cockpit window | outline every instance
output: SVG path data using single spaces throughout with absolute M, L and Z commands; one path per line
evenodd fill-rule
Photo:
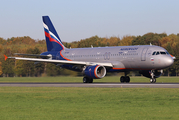
M 165 55 L 167 53 L 165 52 L 160 52 L 160 54 Z
M 155 53 L 154 51 L 152 55 L 155 55 L 156 51 Z
M 156 55 L 159 55 L 159 52 L 157 52 Z
M 169 55 L 169 53 L 164 51 L 154 51 L 152 55 L 160 55 L 158 54 L 165 55 Z

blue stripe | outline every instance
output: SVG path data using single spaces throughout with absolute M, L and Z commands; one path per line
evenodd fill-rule
M 52 38 L 59 42 L 61 44 L 59 40 L 58 40 L 54 37 L 51 35 L 50 34 L 51 38 Z
M 50 32 L 45 28 L 44 27 L 44 31 L 48 33 Z

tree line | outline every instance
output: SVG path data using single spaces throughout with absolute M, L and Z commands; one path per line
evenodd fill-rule
M 82 74 L 76 72 L 67 70 L 55 65 L 51 63 L 35 63 L 31 61 L 23 61 L 11 59 L 4 60 L 4 58 L 3 54 L 7 55 L 8 56 L 14 56 L 14 53 L 18 53 L 39 54 L 46 51 L 47 51 L 46 46 L 46 41 L 44 40 L 35 40 L 31 38 L 28 36 L 26 36 L 22 37 L 14 37 L 6 39 L 2 38 L 0 38 L 0 76 L 8 77 L 17 76 L 50 76 L 67 75 L 71 75 L 78 76 Z M 69 43 L 67 42 L 63 42 L 64 45 L 68 48 L 78 48 L 91 47 L 91 45 L 94 47 L 115 46 L 141 45 L 148 45 L 150 44 L 159 46 L 163 47 L 171 54 L 176 57 L 174 64 L 169 68 L 165 69 L 163 75 L 170 76 L 178 76 L 179 74 L 179 58 L 178 60 L 179 54 L 179 34 L 172 34 L 168 35 L 165 33 L 157 34 L 159 33 L 148 33 L 141 36 L 132 36 L 128 35 L 121 37 L 123 38 L 115 37 L 115 36 L 107 38 L 107 37 L 102 38 L 97 36 L 93 36 L 89 38 L 83 39 L 79 41 L 74 41 Z

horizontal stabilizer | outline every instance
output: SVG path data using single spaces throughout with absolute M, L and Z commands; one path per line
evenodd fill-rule
M 6 61 L 8 57 L 5 55 L 4 54 L 5 60 Z
M 46 55 L 34 54 L 26 54 L 18 53 L 14 53 L 14 55 L 25 56 L 29 56 L 40 57 L 46 59 L 48 59 L 52 57 L 51 55 Z

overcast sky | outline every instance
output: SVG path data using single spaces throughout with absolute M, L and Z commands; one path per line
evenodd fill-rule
M 50 17 L 62 41 L 69 42 L 73 41 L 77 41 L 97 35 L 100 37 L 107 37 L 116 36 L 121 38 L 126 35 L 141 35 L 145 34 L 149 32 L 160 33 L 175 34 L 179 33 L 179 0 L 1 0 L 0 11 L 0 37 L 7 39 L 13 37 L 29 36 L 34 39 L 39 39 L 41 40 L 45 38 L 44 35 L 42 20 L 42 16 L 47 15 Z

